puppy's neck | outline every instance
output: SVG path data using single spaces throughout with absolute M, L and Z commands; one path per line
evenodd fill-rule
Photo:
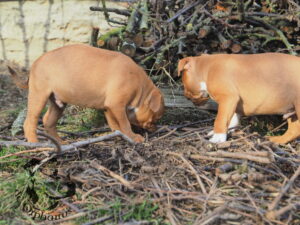
M 146 98 L 149 97 L 149 96 L 154 89 L 156 89 L 155 85 L 151 82 L 149 82 L 150 80 L 151 79 L 147 80 L 146 80 L 142 82 L 138 91 L 137 91 L 134 99 L 130 102 L 128 106 L 132 109 L 138 110 L 138 108 L 143 106 Z
M 209 60 L 210 55 L 204 54 L 205 55 L 198 56 L 196 59 L 196 65 L 195 65 L 198 71 L 197 70 L 199 77 L 199 81 L 197 82 L 203 82 L 207 83 L 208 75 L 209 71 L 209 67 L 210 69 L 212 63 L 210 59 Z

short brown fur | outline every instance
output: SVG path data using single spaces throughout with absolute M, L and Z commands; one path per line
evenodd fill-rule
M 188 57 L 179 61 L 178 66 L 178 74 L 183 73 L 183 81 L 186 97 L 190 99 L 197 105 L 205 103 L 206 99 L 202 94 L 200 90 L 200 82 L 205 82 L 207 86 L 207 90 L 211 98 L 219 104 L 218 109 L 218 113 L 214 125 L 214 133 L 227 133 L 229 123 L 232 117 L 235 112 L 242 115 L 281 114 L 285 114 L 295 110 L 297 114 L 288 119 L 288 129 L 284 135 L 275 137 L 268 137 L 271 141 L 279 143 L 286 143 L 300 136 L 300 58 L 295 56 L 277 53 L 266 53 L 249 55 L 239 54 L 222 54 L 210 55 L 206 54 L 196 57 Z
M 24 126 L 25 136 L 29 142 L 37 142 L 36 128 L 39 116 L 49 99 L 51 104 L 43 118 L 43 123 L 46 131 L 58 140 L 62 142 L 57 133 L 56 124 L 63 112 L 66 103 L 79 106 L 105 110 L 105 115 L 109 125 L 112 130 L 119 130 L 136 142 L 143 142 L 144 138 L 140 135 L 133 132 L 131 128 L 131 124 L 150 130 L 156 129 L 154 123 L 161 117 L 164 111 L 164 102 L 162 94 L 159 90 L 148 77 L 142 68 L 135 63 L 128 57 L 120 53 L 92 47 L 85 45 L 69 45 L 46 53 L 36 60 L 32 65 L 29 78 L 28 111 Z M 13 75 L 14 71 L 9 70 Z

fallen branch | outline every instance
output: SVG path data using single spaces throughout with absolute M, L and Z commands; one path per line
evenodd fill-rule
M 149 14 L 147 2 L 148 2 L 147 0 L 143 0 L 141 4 L 142 5 L 140 9 L 140 10 L 142 14 L 140 25 L 140 30 L 144 32 L 148 30 L 148 24 Z
M 107 22 L 109 23 L 113 23 L 121 25 L 126 25 L 126 23 L 125 23 L 111 19 L 109 18 L 109 14 L 106 7 L 106 3 L 105 0 L 101 0 L 103 8 L 104 15 Z
M 245 152 L 232 152 L 219 151 L 215 152 L 206 152 L 205 155 L 219 157 L 235 158 L 240 159 L 245 159 L 251 161 L 260 162 L 258 163 L 268 164 L 274 162 L 274 158 L 270 157 L 270 154 L 267 152 L 258 152 L 260 153 L 252 152 L 247 153 Z
M 95 143 L 102 141 L 108 140 L 114 137 L 118 137 L 119 136 L 131 144 L 132 144 L 136 143 L 128 137 L 117 130 L 110 134 L 97 137 L 88 139 L 86 140 L 75 142 L 74 143 L 65 145 L 61 145 L 61 151 L 62 153 L 76 148 Z M 35 148 L 33 147 L 40 148 L 55 148 L 56 146 L 52 144 L 42 143 L 30 143 L 23 141 L 0 141 L 0 146 L 21 146 Z

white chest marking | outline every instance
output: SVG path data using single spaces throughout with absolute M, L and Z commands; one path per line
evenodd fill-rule
M 240 119 L 240 118 L 239 114 L 235 113 L 233 114 L 235 115 L 233 115 L 229 124 L 228 129 L 233 128 L 239 125 Z
M 128 106 L 127 109 L 129 110 L 133 110 L 135 113 L 138 112 L 139 108 L 137 106 L 137 108 L 130 106 Z
M 206 82 L 200 82 L 200 91 L 207 91 L 207 89 Z
M 210 142 L 215 143 L 221 143 L 226 141 L 227 139 L 227 134 L 225 133 L 214 133 L 212 138 L 209 139 Z

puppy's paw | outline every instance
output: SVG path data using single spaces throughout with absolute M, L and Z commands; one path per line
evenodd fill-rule
M 142 136 L 138 134 L 135 134 L 132 138 L 134 142 L 139 143 L 141 143 L 145 141 L 145 138 Z
M 36 135 L 34 136 L 28 136 L 26 137 L 27 141 L 27 142 L 32 143 L 38 143 L 39 141 Z
M 286 139 L 282 138 L 282 136 L 268 136 L 266 137 L 270 140 L 269 141 L 279 144 L 284 144 L 288 142 Z
M 212 138 L 209 139 L 210 142 L 215 143 L 221 143 L 226 141 L 227 139 L 227 134 L 225 133 L 214 133 L 212 137 Z

